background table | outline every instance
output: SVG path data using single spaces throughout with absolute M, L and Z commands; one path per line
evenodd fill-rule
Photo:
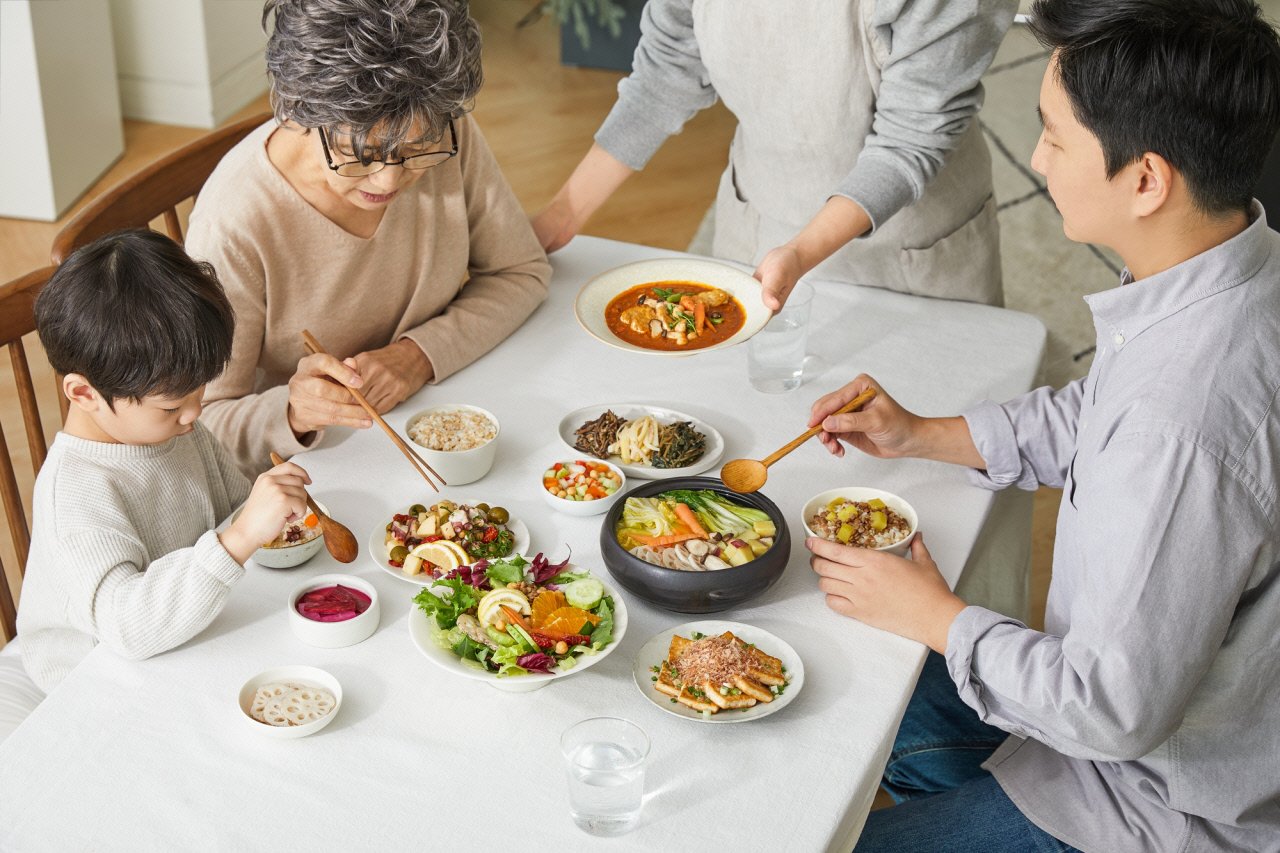
M 835 614 L 826 607 L 805 557 L 799 514 L 807 497 L 837 485 L 874 485 L 902 495 L 916 506 L 932 552 L 953 585 L 991 504 L 991 494 L 968 485 L 962 470 L 937 463 L 830 457 L 815 440 L 772 469 L 764 492 L 782 508 L 795 542 L 783 579 L 763 597 L 717 617 L 750 623 L 786 639 L 805 662 L 805 687 L 781 713 L 736 725 L 706 725 L 665 714 L 641 696 L 630 673 L 635 655 L 649 636 L 693 618 L 658 610 L 629 595 L 630 626 L 618 649 L 594 667 L 532 693 L 512 694 L 447 673 L 417 653 L 405 623 L 416 587 L 381 572 L 365 552 L 348 568 L 379 588 L 383 623 L 371 639 L 352 648 L 320 651 L 295 640 L 286 621 L 286 596 L 307 577 L 341 569 L 324 553 L 299 570 L 275 571 L 251 565 L 216 622 L 186 646 L 145 662 L 128 662 L 99 647 L 0 748 L 0 850 L 184 849 L 698 850 L 719 839 L 745 850 L 848 850 L 863 823 L 926 649 Z M 444 493 L 503 505 L 531 528 L 533 549 L 560 556 L 571 545 L 575 562 L 604 573 L 597 542 L 601 517 L 576 519 L 549 510 L 538 493 L 545 465 L 568 454 L 555 433 L 561 416 L 584 405 L 641 401 L 681 409 L 714 425 L 726 438 L 726 458 L 764 455 L 804 429 L 811 401 L 866 370 L 905 405 L 924 414 L 954 413 L 984 398 L 1004 399 L 1030 388 L 1045 344 L 1044 327 L 1030 315 L 819 282 L 810 337 L 811 368 L 800 391 L 766 396 L 748 386 L 745 347 L 679 359 L 622 353 L 589 337 L 573 320 L 572 299 L 586 279 L 612 266 L 673 253 L 582 237 L 554 257 L 552 296 L 525 326 L 481 361 L 403 404 L 387 418 L 397 428 L 424 406 L 453 402 L 485 406 L 502 421 L 497 460 L 486 479 Z M 594 839 L 571 823 L 557 738 L 582 717 L 622 715 L 642 725 L 653 741 L 640 829 L 620 839 Z M 381 432 L 330 431 L 322 447 L 297 458 L 312 474 L 316 495 L 364 542 L 398 508 L 435 498 Z M 283 664 L 320 665 L 341 680 L 346 696 L 339 717 L 320 734 L 297 741 L 257 736 L 239 715 L 236 691 L 254 673 Z

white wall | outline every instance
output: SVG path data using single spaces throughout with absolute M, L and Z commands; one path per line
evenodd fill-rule
M 266 90 L 265 66 L 262 56 L 266 38 L 259 23 L 262 7 L 260 0 L 110 0 L 122 103 L 125 116 L 147 121 L 212 128 Z
M 0 0 L 0 141 L 0 216 L 54 221 L 123 153 L 123 137 L 107 0 L 63 0 L 54 3 L 35 0 Z

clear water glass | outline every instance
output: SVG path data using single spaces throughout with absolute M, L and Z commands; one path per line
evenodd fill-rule
M 814 292 L 810 285 L 801 280 L 794 288 L 781 311 L 774 315 L 765 327 L 748 341 L 748 378 L 754 389 L 767 393 L 782 393 L 794 390 L 801 385 L 804 368 L 810 312 Z
M 601 717 L 584 720 L 567 729 L 561 739 L 561 748 L 566 764 L 571 816 L 577 826 L 590 834 L 602 836 L 622 835 L 634 829 L 639 823 L 644 785 L 645 763 L 650 747 L 648 736 L 637 725 L 621 718 Z

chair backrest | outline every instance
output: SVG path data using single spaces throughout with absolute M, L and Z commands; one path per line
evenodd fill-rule
M 122 228 L 147 227 L 152 220 L 163 216 L 167 235 L 180 244 L 184 241 L 176 208 L 180 203 L 196 195 L 223 156 L 250 132 L 270 118 L 270 114 L 261 114 L 211 132 L 147 167 L 102 194 L 66 224 L 55 238 L 52 251 L 52 261 L 59 265 L 76 249 L 106 234 Z
M 35 389 L 22 340 L 23 336 L 35 331 L 34 306 L 36 297 L 54 272 L 55 267 L 49 266 L 0 286 L 0 344 L 8 349 L 19 403 L 24 423 L 33 472 L 38 472 L 45 459 L 47 447 L 39 413 Z M 26 563 L 30 541 L 30 532 L 16 476 L 14 464 L 3 430 L 0 425 L 0 492 L 11 538 L 18 560 L 18 575 L 22 576 Z M 0 631 L 6 641 L 16 635 L 16 616 L 15 597 L 0 563 Z M 59 386 L 57 393 L 63 419 L 66 414 L 66 400 Z

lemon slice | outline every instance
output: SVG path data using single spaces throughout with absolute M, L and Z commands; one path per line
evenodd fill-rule
M 470 556 L 463 547 L 452 541 L 446 540 L 437 540 L 434 544 L 442 546 L 452 551 L 456 556 L 460 565 L 469 565 L 473 562 Z
M 445 547 L 443 541 L 434 541 L 419 544 L 410 552 L 410 556 L 419 558 L 436 566 L 441 573 L 448 573 L 462 565 L 463 563 L 452 549 Z
M 502 613 L 500 607 L 504 605 L 524 615 L 531 614 L 531 606 L 526 596 L 517 590 L 506 588 L 499 588 L 486 593 L 479 601 L 477 607 L 477 619 L 484 625 L 491 625 L 502 619 Z

